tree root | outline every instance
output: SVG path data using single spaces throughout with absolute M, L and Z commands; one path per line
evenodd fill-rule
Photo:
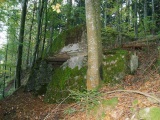
M 123 92 L 134 93 L 143 95 L 147 97 L 149 97 L 155 100 L 159 103 L 160 103 L 160 99 L 147 93 L 142 92 L 134 90 L 115 90 L 113 91 L 106 92 L 104 93 L 109 94 L 117 92 Z

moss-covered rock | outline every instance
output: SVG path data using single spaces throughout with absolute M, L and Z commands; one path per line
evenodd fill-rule
M 45 97 L 45 101 L 51 103 L 59 102 L 66 98 L 70 93 L 69 94 L 69 90 L 81 91 L 86 90 L 86 80 L 85 76 L 86 76 L 87 67 L 86 66 L 79 69 L 76 66 L 74 69 L 67 67 L 64 69 L 61 67 L 55 70 L 54 74 L 53 75 L 52 80 L 49 84 L 47 88 L 47 91 Z M 112 84 L 119 82 L 124 76 L 126 72 L 127 67 L 126 62 L 127 61 L 126 58 L 128 52 L 124 50 L 113 50 L 109 52 L 106 53 L 108 54 L 104 57 L 103 64 L 103 78 L 105 83 L 114 83 Z M 67 100 L 70 101 L 71 99 Z
M 106 83 L 115 83 L 120 82 L 121 79 L 123 79 L 126 73 L 127 69 L 127 58 L 128 52 L 124 50 L 119 49 L 117 50 L 108 51 L 104 57 L 103 62 L 103 81 Z
M 36 95 L 37 93 L 37 95 L 40 94 L 45 94 L 46 90 L 46 87 L 47 85 L 51 80 L 53 72 L 52 67 L 49 63 L 48 65 L 47 62 L 43 60 L 40 59 L 36 61 L 35 65 L 32 69 L 29 76 L 25 89 L 27 91 L 34 91 Z
M 80 69 L 77 68 L 79 67 L 76 67 L 73 69 L 66 67 L 68 68 L 62 69 L 64 68 L 58 68 L 55 72 L 52 78 L 52 80 L 49 84 L 47 88 L 47 91 L 45 97 L 45 101 L 51 103 L 59 102 L 66 98 L 69 94 L 70 93 L 69 90 L 75 90 L 84 91 L 82 90 L 86 89 L 86 81 L 84 77 L 85 77 L 87 69 L 85 68 L 87 67 L 84 67 Z M 66 101 L 71 101 L 71 99 L 67 99 Z
M 83 33 L 86 29 L 85 25 L 79 25 L 75 27 L 68 30 L 64 31 L 55 38 L 51 45 L 49 49 L 49 53 L 46 54 L 51 55 L 52 55 L 58 52 L 59 52 L 60 49 L 69 44 L 77 43 L 82 41 L 82 35 Z

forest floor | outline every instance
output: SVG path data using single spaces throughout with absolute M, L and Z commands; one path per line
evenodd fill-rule
M 134 75 L 126 75 L 126 76 L 122 83 L 112 86 L 103 86 L 100 91 L 103 95 L 103 99 L 108 100 L 115 97 L 118 99 L 118 103 L 113 107 L 109 107 L 105 109 L 102 105 L 104 115 L 103 116 L 103 120 L 131 120 L 140 109 L 153 106 L 159 106 L 159 102 L 155 101 L 148 96 L 149 95 L 155 96 L 160 99 L 160 74 L 158 73 L 158 69 L 155 65 L 155 58 L 157 58 L 157 51 L 154 49 L 150 49 L 150 51 L 136 50 L 139 57 L 140 65 L 138 69 Z M 97 120 L 101 120 L 99 116 L 94 114 L 95 113 L 90 114 L 85 111 L 74 112 L 72 111 L 76 110 L 81 107 L 77 103 L 67 104 L 48 104 L 43 102 L 44 96 L 40 96 L 36 97 L 31 94 L 33 93 L 27 92 L 23 92 L 23 88 L 21 88 L 10 96 L 0 101 L 0 119 L 3 120 L 64 120 Z M 66 115 L 65 112 L 68 108 L 72 108 Z M 126 91 L 117 91 L 121 89 Z M 136 99 L 137 103 L 133 104 Z M 99 109 L 99 113 L 103 111 Z

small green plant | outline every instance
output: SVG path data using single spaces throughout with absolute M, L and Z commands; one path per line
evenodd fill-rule
M 95 106 L 99 104 L 102 97 L 102 95 L 99 91 L 95 90 L 87 91 L 79 92 L 81 91 L 74 91 L 70 90 L 70 95 L 72 98 L 73 99 L 78 103 L 76 104 L 79 104 L 82 108 L 82 109 L 86 110 L 90 110 L 91 109 Z
M 107 101 L 104 97 L 104 94 L 99 91 L 95 90 L 89 91 L 82 91 L 84 92 L 76 91 L 71 91 L 70 89 L 70 97 L 76 101 L 76 103 L 79 107 L 74 108 L 72 107 L 69 108 L 65 110 L 65 114 L 71 114 L 77 112 L 83 112 L 81 111 L 85 112 L 86 116 L 86 119 L 90 119 L 94 117 L 97 120 L 105 118 L 106 114 L 105 114 L 107 109 L 111 109 L 115 107 L 118 103 L 118 98 L 116 97 L 112 98 L 108 100 Z

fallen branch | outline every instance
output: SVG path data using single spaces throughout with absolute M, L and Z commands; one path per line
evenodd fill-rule
M 62 103 L 66 101 L 70 96 L 71 95 L 67 96 L 64 100 L 59 103 L 55 109 L 51 110 L 51 112 L 47 114 L 43 120 L 47 120 L 49 118 L 53 111 L 55 111 L 60 107 Z M 55 113 L 56 115 L 56 112 Z
M 149 97 L 155 100 L 159 103 L 160 103 L 160 99 L 151 95 L 147 93 L 142 92 L 134 90 L 116 90 L 107 92 L 104 93 L 109 94 L 117 92 L 122 92 L 135 93 L 143 95 L 147 97 Z

